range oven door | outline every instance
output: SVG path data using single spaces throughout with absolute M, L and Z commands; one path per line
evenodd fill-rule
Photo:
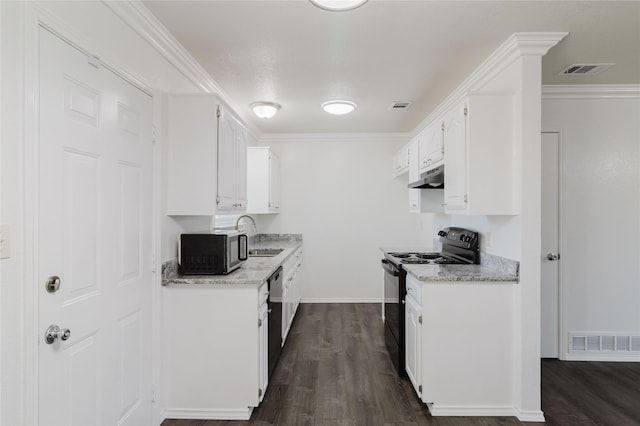
M 406 272 L 402 269 L 397 267 L 388 260 L 382 259 L 382 265 L 384 272 L 384 304 L 385 326 L 385 343 L 394 365 L 400 375 L 405 375 L 405 322 L 404 299 L 406 291 Z

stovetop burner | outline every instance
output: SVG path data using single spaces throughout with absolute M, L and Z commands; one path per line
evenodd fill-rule
M 396 259 L 396 263 L 409 264 L 465 264 L 466 262 L 451 258 L 444 257 L 441 253 L 423 253 L 417 252 L 413 253 L 409 252 L 405 253 L 394 252 L 388 253 L 391 257 Z

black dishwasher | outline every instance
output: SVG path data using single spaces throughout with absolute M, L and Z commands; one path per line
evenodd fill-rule
M 282 316 L 283 276 L 283 268 L 279 267 L 267 280 L 269 294 L 268 303 L 268 311 L 269 315 L 268 320 L 268 376 L 271 378 L 281 351 L 282 343 Z

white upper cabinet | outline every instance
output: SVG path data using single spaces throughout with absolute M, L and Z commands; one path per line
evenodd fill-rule
M 445 116 L 444 123 L 444 137 L 445 149 L 447 154 L 445 158 L 445 183 L 444 200 L 446 211 L 465 209 L 467 208 L 467 165 L 466 126 L 467 108 L 466 103 L 455 107 Z
M 513 172 L 514 167 L 513 142 L 513 122 L 512 115 L 513 95 L 509 93 L 474 93 L 447 113 L 444 120 L 445 182 L 444 194 L 445 212 L 452 214 L 491 215 L 507 215 L 516 214 Z
M 219 156 L 218 161 L 218 175 L 219 179 L 218 190 L 218 211 L 243 212 L 247 209 L 247 145 L 246 128 L 227 110 L 220 106 L 219 113 L 219 121 L 220 131 L 218 139 Z
M 230 110 L 222 106 L 218 98 L 213 95 L 171 95 L 168 100 L 167 123 L 168 134 L 167 181 L 167 215 L 201 215 L 208 216 L 221 212 L 244 212 L 246 208 L 246 130 L 242 123 L 234 117 Z
M 409 143 L 400 149 L 396 154 L 394 158 L 394 165 L 393 176 L 396 177 L 401 175 L 405 173 L 409 170 Z
M 279 213 L 281 208 L 280 197 L 281 190 L 280 161 L 277 155 L 268 147 L 247 147 L 247 188 L 248 202 L 247 213 L 252 214 L 260 214 Z
M 427 212 L 436 213 L 440 213 L 444 212 L 443 205 L 443 190 L 434 188 L 409 188 L 409 211 L 413 213 L 423 213 Z M 423 132 L 412 140 L 409 144 L 409 183 L 417 181 L 420 177 L 420 148 L 426 139 Z

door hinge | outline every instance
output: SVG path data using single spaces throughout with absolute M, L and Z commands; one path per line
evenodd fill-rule
M 220 202 L 220 197 L 218 194 L 216 197 L 216 204 L 219 204 Z
M 467 116 L 468 114 L 468 108 L 466 105 L 464 108 L 464 115 Z
M 465 193 L 464 198 L 464 202 L 467 203 L 468 201 L 468 197 Z
M 419 324 L 422 324 L 422 315 L 420 315 L 418 319 Z
M 157 134 L 156 127 L 154 126 L 152 126 L 152 143 L 155 144 L 157 140 Z
M 151 401 L 152 403 L 156 403 L 157 399 L 157 393 L 155 385 L 152 385 L 151 394 Z
M 218 105 L 216 113 L 216 116 L 219 118 L 221 115 L 221 107 Z
M 262 396 L 263 390 L 261 389 L 259 389 L 259 397 Z
M 445 125 L 444 120 L 441 125 L 441 129 L 444 133 L 445 127 Z
M 262 325 L 262 319 L 258 319 L 258 327 L 261 327 Z
M 419 393 L 422 393 L 422 385 L 419 385 L 418 388 Z

